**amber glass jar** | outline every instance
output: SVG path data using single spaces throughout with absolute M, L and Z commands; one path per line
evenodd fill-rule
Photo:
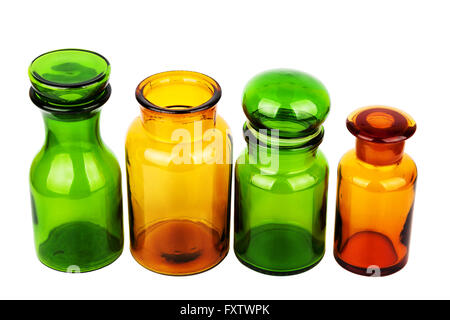
M 218 264 L 227 254 L 229 246 L 229 229 L 232 146 L 231 136 L 227 124 L 216 112 L 216 106 L 221 96 L 220 86 L 211 78 L 200 73 L 184 71 L 173 71 L 156 74 L 142 81 L 137 88 L 136 97 L 141 107 L 141 115 L 132 123 L 127 136 L 126 147 L 131 243 L 131 251 L 135 259 L 146 268 L 159 273 L 174 275 L 186 275 L 204 271 Z
M 412 136 L 417 128 L 413 119 L 403 111 L 381 106 L 374 106 L 357 110 L 347 118 L 347 127 L 352 134 L 356 136 L 356 149 L 350 151 L 341 159 L 338 170 L 338 185 L 334 253 L 337 262 L 346 269 L 357 274 L 370 276 L 377 275 L 382 276 L 391 274 L 401 269 L 407 262 L 417 174 L 416 166 L 413 160 L 403 152 L 406 139 Z

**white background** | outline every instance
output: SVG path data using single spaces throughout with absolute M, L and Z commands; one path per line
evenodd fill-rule
M 449 196 L 449 135 L 450 49 L 449 40 L 450 22 L 448 1 L 355 0 L 305 1 L 260 0 L 156 1 L 46 1 L 2 1 L 0 5 L 0 108 L 0 298 L 44 298 L 232 299 L 403 298 L 449 298 L 450 266 L 449 235 L 450 231 Z M 230 125 L 234 136 L 235 158 L 243 149 L 242 126 L 245 120 L 240 103 L 243 87 L 252 76 L 266 69 L 284 67 L 305 71 L 318 77 L 328 88 L 332 101 L 331 111 L 325 123 L 325 139 L 321 147 L 328 158 L 331 170 L 328 205 L 326 255 L 318 266 L 303 274 L 286 277 L 274 277 L 257 273 L 239 264 L 232 250 L 219 266 L 203 274 L 185 277 L 162 276 L 146 270 L 133 260 L 129 252 L 128 219 L 125 205 L 126 240 L 124 253 L 115 263 L 103 269 L 85 274 L 67 274 L 51 270 L 38 262 L 34 251 L 28 181 L 29 165 L 44 142 L 44 127 L 39 110 L 29 101 L 27 68 L 32 59 L 44 52 L 61 48 L 83 48 L 96 51 L 107 57 L 112 65 L 111 82 L 114 94 L 102 110 L 101 130 L 104 141 L 115 153 L 124 171 L 124 142 L 127 128 L 140 111 L 134 96 L 135 87 L 142 79 L 154 73 L 176 69 L 194 70 L 210 75 L 220 83 L 224 92 L 217 110 Z M 345 117 L 354 109 L 373 104 L 382 104 L 401 108 L 414 117 L 418 124 L 418 131 L 407 143 L 406 151 L 416 160 L 419 172 L 409 263 L 400 272 L 385 278 L 368 278 L 352 274 L 339 267 L 332 254 L 336 184 L 336 168 L 340 157 L 354 145 L 354 138 L 345 128 Z

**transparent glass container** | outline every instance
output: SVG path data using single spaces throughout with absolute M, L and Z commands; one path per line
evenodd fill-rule
M 244 126 L 244 135 L 248 146 L 236 161 L 235 207 L 235 229 L 234 248 L 236 256 L 245 265 L 259 272 L 275 275 L 286 275 L 300 273 L 313 267 L 322 259 L 325 249 L 326 212 L 328 181 L 328 166 L 326 158 L 318 148 L 324 136 L 322 124 L 329 112 L 330 104 L 328 93 L 324 86 L 315 78 L 307 74 L 293 70 L 270 70 L 252 78 L 244 90 L 243 107 L 248 120 Z
M 111 93 L 111 88 L 108 82 L 110 66 L 105 58 L 96 53 L 84 50 L 66 49 L 49 52 L 38 57 L 30 65 L 29 74 L 32 85 L 30 95 L 32 102 L 42 110 L 46 132 L 46 137 L 44 145 L 33 161 L 30 172 L 30 179 L 35 243 L 39 260 L 49 267 L 60 271 L 75 272 L 84 272 L 98 269 L 111 263 L 120 256 L 123 246 L 121 175 L 119 164 L 111 152 L 104 144 L 100 136 L 99 129 L 100 108 L 108 99 Z
M 227 124 L 216 112 L 216 107 L 221 95 L 220 85 L 211 78 L 200 73 L 185 71 L 173 71 L 156 74 L 142 81 L 137 88 L 136 97 L 140 105 L 141 115 L 132 123 L 127 136 L 126 147 L 131 245 L 131 251 L 134 257 L 141 265 L 155 272 L 171 275 L 187 275 L 201 272 L 211 268 L 217 264 L 226 256 L 229 246 L 229 235 L 232 145 L 231 135 Z
M 356 148 L 346 153 L 341 160 L 338 169 L 338 180 L 336 214 L 334 253 L 337 262 L 344 268 L 357 274 L 369 276 L 385 276 L 398 271 L 407 263 L 417 175 L 417 169 L 415 163 L 404 151 L 405 140 L 412 136 L 417 128 L 414 120 L 404 112 L 393 108 L 381 106 L 371 106 L 354 111 L 347 119 L 347 128 L 356 138 Z

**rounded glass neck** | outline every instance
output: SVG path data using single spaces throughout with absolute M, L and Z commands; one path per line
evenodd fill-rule
M 30 89 L 30 98 L 40 108 L 50 112 L 59 113 L 73 113 L 91 111 L 98 108 L 107 101 L 111 93 L 111 89 L 109 84 L 110 64 L 104 57 L 97 53 L 90 51 L 78 49 L 63 49 L 49 52 L 42 55 L 33 60 L 29 68 L 29 77 L 32 85 Z
M 310 137 L 289 139 L 285 138 L 280 138 L 269 130 L 268 133 L 258 132 L 247 123 L 244 126 L 244 135 L 247 145 L 248 163 L 256 165 L 267 174 L 272 174 L 284 172 L 293 172 L 302 171 L 311 166 L 317 157 L 318 148 L 323 138 L 323 127 Z
M 358 109 L 347 118 L 347 129 L 357 138 L 356 145 L 356 154 L 359 159 L 365 162 L 375 165 L 389 165 L 397 163 L 402 159 L 405 141 L 415 133 L 416 129 L 416 123 L 409 115 L 402 111 L 394 108 L 382 106 L 371 106 L 364 108 Z
M 243 128 L 245 141 L 249 144 L 256 144 L 263 145 L 269 148 L 272 147 L 279 149 L 301 149 L 305 151 L 312 150 L 316 150 L 322 141 L 324 136 L 324 128 L 321 126 L 309 136 L 292 138 L 279 137 L 279 130 L 257 129 L 252 125 L 250 121 L 246 121 Z

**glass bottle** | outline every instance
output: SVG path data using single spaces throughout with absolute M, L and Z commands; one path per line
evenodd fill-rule
M 32 102 L 42 110 L 46 132 L 45 144 L 33 161 L 30 172 L 30 179 L 35 243 L 39 260 L 49 267 L 60 271 L 75 272 L 84 272 L 98 269 L 111 263 L 121 255 L 123 245 L 121 175 L 119 164 L 111 152 L 104 144 L 99 133 L 100 107 L 110 98 L 111 88 L 108 82 L 110 71 L 110 66 L 107 60 L 99 54 L 85 50 L 65 49 L 46 53 L 36 58 L 29 67 L 29 76 L 31 81 L 30 96 Z
M 381 106 L 371 106 L 354 111 L 347 119 L 347 128 L 356 138 L 356 148 L 346 153 L 341 160 L 338 169 L 338 179 L 334 255 L 338 263 L 344 268 L 357 274 L 369 276 L 385 276 L 400 270 L 407 263 L 417 172 L 416 166 L 413 160 L 403 152 L 405 141 L 414 134 L 416 127 L 414 120 L 404 112 L 393 108 Z
M 216 106 L 221 96 L 221 89 L 218 83 L 208 76 L 199 73 L 186 71 L 171 71 L 153 75 L 142 81 L 136 89 L 136 98 L 140 105 L 141 115 L 132 123 L 127 136 L 126 147 L 131 245 L 131 251 L 134 257 L 142 266 L 159 273 L 171 275 L 187 275 L 201 272 L 211 268 L 217 264 L 226 256 L 229 246 L 229 229 L 232 147 L 231 135 L 227 124 L 216 112 Z
M 235 238 L 234 247 L 236 255 L 243 264 L 259 272 L 275 275 L 284 275 L 300 273 L 313 267 L 322 259 L 325 248 L 325 236 L 328 172 L 328 166 L 326 158 L 318 148 L 324 136 L 322 124 L 329 112 L 330 102 L 326 88 L 314 77 L 298 71 L 281 69 L 264 72 L 251 79 L 244 90 L 243 101 L 243 108 L 248 120 L 244 126 L 244 135 L 248 146 L 236 161 L 235 211 Z

